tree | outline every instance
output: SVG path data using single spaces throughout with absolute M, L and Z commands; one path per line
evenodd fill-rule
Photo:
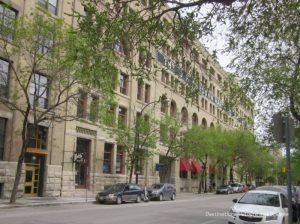
M 222 128 L 222 127 L 218 125 L 218 126 L 214 128 L 211 130 L 214 137 L 213 136 L 214 141 L 212 142 L 214 150 L 213 157 L 214 162 L 215 160 L 215 165 L 218 165 L 222 170 L 222 184 L 226 184 L 227 172 L 226 172 L 228 167 L 231 166 L 232 162 L 232 157 L 233 151 L 232 142 L 231 140 L 233 136 L 231 131 L 227 131 Z
M 57 122 L 73 120 L 76 116 L 66 113 L 65 108 L 66 103 L 77 105 L 78 95 L 78 87 L 83 85 L 86 90 L 93 87 L 97 87 L 102 93 L 104 97 L 111 95 L 111 75 L 116 70 L 112 69 L 107 76 L 108 70 L 113 67 L 114 61 L 112 57 L 106 57 L 106 64 L 99 62 L 92 61 L 87 49 L 91 48 L 90 42 L 82 34 L 77 32 L 71 27 L 66 26 L 62 20 L 58 19 L 50 19 L 46 16 L 35 12 L 25 17 L 20 17 L 14 21 L 10 26 L 5 26 L 1 24 L 4 33 L 0 42 L 0 50 L 7 60 L 11 70 L 10 79 L 15 88 L 11 91 L 10 95 L 4 94 L 0 96 L 0 103 L 10 110 L 15 111 L 22 117 L 22 124 L 20 128 L 21 137 L 22 141 L 17 166 L 15 179 L 10 199 L 10 203 L 15 203 L 17 195 L 17 191 L 21 176 L 22 166 L 29 141 L 28 130 L 30 122 L 35 131 L 42 122 Z M 1 83 L 7 83 L 8 77 L 1 75 Z
M 201 126 L 193 126 L 193 127 L 185 132 L 183 138 L 183 146 L 186 159 L 187 158 L 194 158 L 198 160 L 202 163 L 203 167 L 203 169 L 201 177 L 199 183 L 198 193 L 201 193 L 203 182 L 204 184 L 204 192 L 207 192 L 207 186 L 206 182 L 207 170 L 208 159 L 209 157 L 213 157 L 215 148 L 214 147 L 214 140 L 213 128 L 208 128 Z
M 155 151 L 152 150 L 155 149 L 159 131 L 159 122 L 151 117 L 147 114 L 137 113 L 134 120 L 134 123 L 129 125 L 125 124 L 122 120 L 119 120 L 117 126 L 108 129 L 115 138 L 116 138 L 117 144 L 123 147 L 126 153 L 127 162 L 126 163 L 129 170 L 129 183 L 133 182 L 132 181 L 133 171 L 137 172 L 136 173 L 136 182 L 138 182 L 138 172 L 140 172 L 142 168 L 142 163 L 147 161 L 150 157 L 154 155 Z
M 160 162 L 167 166 L 165 170 L 160 172 L 161 176 L 161 179 L 165 182 L 170 182 L 170 180 L 166 178 L 170 177 L 172 163 L 176 160 L 176 158 L 183 156 L 185 152 L 182 149 L 182 138 L 181 127 L 180 123 L 176 117 L 166 115 L 162 119 L 160 123 L 160 141 L 162 144 L 166 149 L 164 156 Z

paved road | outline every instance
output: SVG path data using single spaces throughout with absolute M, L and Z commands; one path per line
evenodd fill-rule
M 64 205 L 54 206 L 28 207 L 5 209 L 0 210 L 0 223 L 3 224 L 119 224 L 117 223 L 126 224 L 222 224 L 226 223 L 226 213 L 232 204 L 232 199 L 240 197 L 240 194 L 228 195 L 218 195 L 209 194 L 205 195 L 187 195 L 178 197 L 175 201 L 166 201 L 160 202 L 156 201 L 145 203 L 128 203 L 120 205 L 102 205 L 93 203 L 83 204 Z

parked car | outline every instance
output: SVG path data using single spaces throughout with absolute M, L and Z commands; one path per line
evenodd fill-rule
M 160 201 L 169 199 L 171 200 L 175 200 L 176 196 L 176 189 L 174 185 L 167 183 L 159 183 L 157 184 L 153 184 L 148 190 L 148 197 L 153 200 L 154 199 L 156 199 Z
M 250 223 L 273 224 L 288 224 L 288 205 L 286 196 L 280 192 L 263 190 L 254 190 L 246 193 L 239 200 L 235 199 L 232 201 L 235 203 L 231 208 L 227 216 L 228 224 L 241 224 Z
M 245 184 L 243 184 L 243 192 L 248 192 L 249 190 L 248 186 Z
M 222 185 L 218 187 L 216 191 L 216 194 L 230 194 L 234 193 L 233 188 L 232 189 L 231 185 Z
M 239 183 L 232 183 L 234 184 L 230 184 L 233 189 L 233 190 L 235 193 L 239 193 L 243 192 L 243 185 Z
M 134 201 L 138 203 L 144 198 L 144 190 L 137 185 L 133 184 L 129 184 L 122 183 L 113 185 L 106 190 L 102 192 L 99 192 L 96 196 L 96 201 L 100 203 L 113 203 L 120 204 L 124 202 Z

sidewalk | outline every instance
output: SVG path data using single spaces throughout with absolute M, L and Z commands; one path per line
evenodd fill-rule
M 0 199 L 0 209 L 10 208 L 23 207 L 44 206 L 52 206 L 65 204 L 86 203 L 91 203 L 95 202 L 95 198 L 75 197 L 25 197 L 17 199 L 16 203 L 12 205 L 10 204 L 9 203 L 9 199 Z M 212 194 L 212 193 L 201 194 L 189 193 L 183 193 L 181 192 L 177 194 L 177 198 L 184 198 L 203 197 L 201 196 Z
M 17 199 L 15 204 L 9 204 L 9 199 L 0 199 L 0 209 L 7 208 L 25 207 L 42 206 L 51 206 L 65 204 L 86 203 L 90 203 L 95 202 L 95 198 L 75 197 L 27 197 L 23 198 L 21 198 Z

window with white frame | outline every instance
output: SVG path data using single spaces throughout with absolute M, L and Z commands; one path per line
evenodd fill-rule
M 30 103 L 32 107 L 45 108 L 47 108 L 48 104 L 48 79 L 46 76 L 38 74 L 34 74 L 31 78 L 31 79 L 29 87 L 29 97 Z
M 57 7 L 58 3 L 57 5 L 58 0 L 38 0 L 38 4 L 43 8 L 45 9 L 52 14 L 56 15 L 57 13 Z
M 128 93 L 128 75 L 124 74 L 126 73 L 121 73 L 120 76 L 120 93 L 125 94 L 123 95 L 127 95 Z
M 15 29 L 15 21 L 17 16 L 17 12 L 4 4 L 0 2 L 0 36 L 5 39 L 9 41 L 13 40 L 14 33 Z
M 0 96 L 8 97 L 8 93 L 9 87 L 8 89 L 9 84 L 8 79 L 9 81 L 9 62 L 8 62 L 4 60 L 0 59 Z

